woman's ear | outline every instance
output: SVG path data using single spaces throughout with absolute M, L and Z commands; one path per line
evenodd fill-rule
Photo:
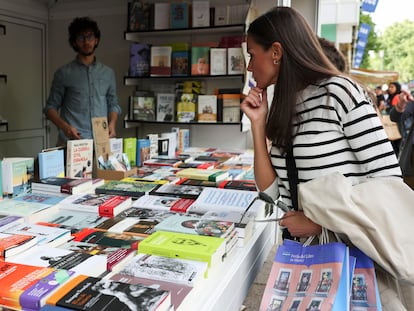
M 273 60 L 279 62 L 281 59 L 283 54 L 283 50 L 281 45 L 280 42 L 273 42 L 271 47 L 273 52 L 272 54 L 273 58 Z

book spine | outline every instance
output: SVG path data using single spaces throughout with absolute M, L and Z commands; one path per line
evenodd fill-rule
M 131 254 L 136 252 L 137 251 L 133 249 L 119 248 L 119 249 L 107 256 L 107 271 L 113 271 L 115 267 L 127 258 Z

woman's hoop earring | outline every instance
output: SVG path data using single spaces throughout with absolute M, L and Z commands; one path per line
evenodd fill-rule
M 279 63 L 279 61 L 275 60 L 273 60 L 273 64 L 276 65 L 280 64 Z

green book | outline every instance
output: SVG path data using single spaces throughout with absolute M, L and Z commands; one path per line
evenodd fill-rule
M 123 154 L 124 152 L 127 156 L 130 162 L 131 167 L 132 166 L 136 166 L 136 154 L 137 142 L 137 138 L 135 137 L 130 137 L 128 138 L 123 138 Z
M 148 254 L 174 258 L 180 258 L 206 262 L 208 263 L 209 268 L 218 266 L 222 261 L 226 253 L 226 246 L 225 239 L 216 237 L 173 232 L 162 231 L 158 231 L 153 233 L 142 241 L 139 243 L 138 253 Z
M 130 196 L 136 198 L 146 194 L 160 186 L 160 184 L 155 182 L 149 181 L 126 181 L 110 180 L 103 185 L 96 188 L 95 191 L 96 194 L 108 194 L 126 196 Z

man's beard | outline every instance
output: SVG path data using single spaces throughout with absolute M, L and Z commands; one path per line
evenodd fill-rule
M 93 55 L 96 48 L 96 44 L 93 49 L 91 49 L 93 50 L 89 52 L 85 52 L 80 48 L 76 49 L 79 51 L 77 51 L 80 55 L 85 56 L 89 56 Z

